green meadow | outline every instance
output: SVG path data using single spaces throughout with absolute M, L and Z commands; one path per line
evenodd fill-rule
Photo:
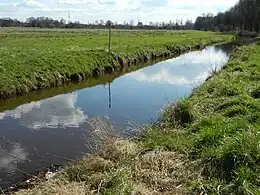
M 81 81 L 94 74 L 95 75 L 118 70 L 125 66 L 129 66 L 138 64 L 146 63 L 155 59 L 168 57 L 182 53 L 190 49 L 198 49 L 203 46 L 223 41 L 230 41 L 234 36 L 210 32 L 188 31 L 134 31 L 112 30 L 111 45 L 111 51 L 107 52 L 108 44 L 108 32 L 105 30 L 75 30 L 53 29 L 17 28 L 0 28 L 0 98 L 7 98 L 14 95 L 56 86 L 73 81 Z

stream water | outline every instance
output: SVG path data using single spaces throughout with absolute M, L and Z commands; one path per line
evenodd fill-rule
M 63 164 L 76 159 L 87 153 L 90 153 L 92 147 L 95 143 L 95 139 L 94 132 L 106 131 L 113 125 L 117 132 L 123 135 L 131 134 L 133 130 L 139 126 L 151 123 L 157 119 L 161 110 L 170 103 L 174 102 L 183 97 L 189 96 L 194 88 L 204 82 L 209 75 L 212 69 L 220 69 L 228 60 L 233 50 L 232 44 L 225 44 L 221 45 L 208 47 L 201 51 L 196 51 L 187 53 L 178 57 L 161 62 L 148 67 L 144 67 L 129 73 L 124 72 L 111 75 L 105 75 L 98 78 L 91 78 L 84 82 L 79 84 L 72 84 L 40 92 L 34 92 L 22 97 L 18 97 L 0 102 L 0 186 L 3 188 L 13 183 L 21 180 L 51 164 Z

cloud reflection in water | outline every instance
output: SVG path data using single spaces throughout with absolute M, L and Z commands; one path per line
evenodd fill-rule
M 0 119 L 4 119 L 6 117 L 10 117 L 16 119 L 18 119 L 21 124 L 22 125 L 28 128 L 34 129 L 36 130 L 44 128 L 56 128 L 79 127 L 80 124 L 85 122 L 87 118 L 83 111 L 75 107 L 75 105 L 77 98 L 77 93 L 71 93 L 69 94 L 56 96 L 42 101 L 34 102 L 20 106 L 13 110 L 0 113 Z
M 153 69 L 149 68 L 145 68 L 141 70 L 128 74 L 128 78 L 133 78 L 138 81 L 151 82 L 163 84 L 168 84 L 180 86 L 192 86 L 200 84 L 206 80 L 210 74 L 212 70 L 219 70 L 223 64 L 227 61 L 229 57 L 226 53 L 221 50 L 217 50 L 214 46 L 212 48 L 201 51 L 197 51 L 188 53 L 176 58 L 165 61 L 154 65 Z
M 6 145 L 5 141 L 0 140 L 1 145 L 0 146 L 0 173 L 6 173 L 10 174 L 15 172 L 17 168 L 17 164 L 20 162 L 27 160 L 28 155 L 21 146 L 20 144 L 16 143 L 12 144 L 11 148 L 9 143 L 8 145 L 8 149 L 6 148 L 4 148 L 4 142 Z M 0 181 L 1 183 L 1 179 L 0 177 Z
M 189 85 L 196 84 L 206 79 L 209 75 L 209 73 L 207 72 L 202 72 L 197 75 L 194 79 L 190 80 L 186 77 L 181 75 L 174 75 L 170 73 L 167 69 L 163 68 L 159 72 L 152 74 L 148 74 L 145 72 L 140 71 L 132 74 L 129 76 L 134 78 L 138 81 L 156 82 L 159 83 L 166 83 L 174 85 L 184 85 L 188 86 Z

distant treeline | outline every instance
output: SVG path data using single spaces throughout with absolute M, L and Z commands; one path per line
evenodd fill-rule
M 195 24 L 195 29 L 200 30 L 204 30 L 227 31 L 235 31 L 239 30 L 248 31 L 254 31 L 259 32 L 260 28 L 260 0 L 239 0 L 239 2 L 235 5 L 225 12 L 221 13 L 223 12 L 218 13 L 215 17 L 214 15 L 210 13 L 197 17 Z
M 216 16 L 210 13 L 197 17 L 195 24 L 190 20 L 186 20 L 184 23 L 182 20 L 178 20 L 175 22 L 150 22 L 148 25 L 141 22 L 138 22 L 135 26 L 133 19 L 128 23 L 119 24 L 118 22 L 104 21 L 105 20 L 96 21 L 93 23 L 84 24 L 77 21 L 73 22 L 67 22 L 63 19 L 59 20 L 55 20 L 51 18 L 47 17 L 36 17 L 38 18 L 31 17 L 24 21 L 20 21 L 16 19 L 8 18 L 0 18 L 0 27 L 28 27 L 51 28 L 78 28 L 101 29 L 106 28 L 108 23 L 111 23 L 112 28 L 121 29 L 156 29 L 179 30 L 193 29 L 200 30 L 227 31 L 236 31 L 240 30 L 247 31 L 254 31 L 259 32 L 260 28 L 260 0 L 238 0 L 240 1 L 228 10 L 224 12 L 219 12 Z
M 118 24 L 117 22 L 105 21 L 101 20 L 94 23 L 92 23 L 84 24 L 77 21 L 73 22 L 67 22 L 63 19 L 59 20 L 55 20 L 51 18 L 47 17 L 41 17 L 33 18 L 35 17 L 31 17 L 25 20 L 25 22 L 10 18 L 0 18 L 0 27 L 29 27 L 50 28 L 81 28 L 98 29 L 102 29 L 107 27 L 108 23 L 110 23 L 112 28 L 125 29 L 169 29 L 180 30 L 193 29 L 194 25 L 191 20 L 186 20 L 184 23 L 182 20 L 174 22 L 164 23 L 166 22 L 158 22 L 154 23 L 150 22 L 148 26 L 139 21 L 137 25 L 134 25 L 134 21 L 130 21 L 130 23 L 124 22 L 124 24 Z

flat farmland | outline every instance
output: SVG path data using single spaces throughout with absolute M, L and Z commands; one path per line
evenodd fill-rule
M 108 66 L 113 70 L 125 63 L 132 64 L 136 64 L 144 58 L 148 61 L 153 57 L 155 58 L 183 52 L 189 48 L 193 48 L 197 46 L 203 46 L 224 41 L 230 41 L 233 35 L 226 35 L 212 32 L 192 31 L 147 31 L 112 30 L 111 39 L 111 51 L 107 52 L 108 44 L 108 30 L 48 29 L 24 28 L 0 28 L 0 98 L 6 98 L 16 94 L 20 94 L 35 90 L 47 88 L 59 85 L 71 80 L 76 80 L 80 81 L 93 74 L 94 71 L 104 72 Z

